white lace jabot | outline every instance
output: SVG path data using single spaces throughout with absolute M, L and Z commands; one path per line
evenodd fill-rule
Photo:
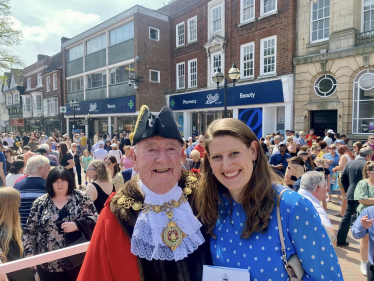
M 179 246 L 173 252 L 162 240 L 162 233 L 169 220 L 163 211 L 157 214 L 152 211 L 145 215 L 141 210 L 136 222 L 131 240 L 131 252 L 135 255 L 148 260 L 156 259 L 157 260 L 182 260 L 197 249 L 205 241 L 200 229 L 202 225 L 195 217 L 189 203 L 183 203 L 177 208 L 173 208 L 174 220 L 182 231 L 187 235 Z M 172 200 L 178 201 L 182 195 L 182 189 L 176 184 L 167 194 L 156 194 L 148 188 L 139 180 L 139 184 L 145 196 L 145 203 L 156 205 L 161 205 Z

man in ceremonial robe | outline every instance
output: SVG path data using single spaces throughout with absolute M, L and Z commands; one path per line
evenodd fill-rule
M 209 238 L 206 230 L 197 219 L 193 204 L 198 176 L 181 169 L 181 158 L 184 152 L 182 147 L 183 141 L 171 109 L 165 106 L 157 116 L 152 115 L 147 107 L 143 106 L 140 111 L 136 125 L 131 153 L 133 167 L 138 174 L 125 184 L 117 193 L 110 196 L 99 217 L 94 233 L 78 278 L 79 281 L 96 280 L 121 280 L 196 281 L 202 280 L 202 270 L 204 264 L 212 265 L 209 246 Z

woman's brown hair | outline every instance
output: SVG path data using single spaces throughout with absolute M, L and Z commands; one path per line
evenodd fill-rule
M 365 179 L 369 178 L 368 174 L 366 173 L 369 171 L 374 171 L 374 161 L 367 161 L 365 165 L 362 174 L 363 172 L 363 178 Z
M 315 167 L 313 159 L 311 156 L 308 156 L 307 162 L 308 160 L 310 164 L 312 169 L 316 168 Z M 307 145 L 305 146 L 301 146 L 300 150 L 306 152 L 307 152 L 307 151 L 309 148 Z
M 69 153 L 67 144 L 63 142 L 61 143 L 60 143 L 61 155 L 60 154 L 59 162 L 61 162 L 63 158 L 64 158 L 67 153 Z
M 338 150 L 338 155 L 339 153 L 340 157 L 345 154 L 346 154 L 351 158 L 349 159 L 354 160 L 355 158 L 354 154 L 353 154 L 347 146 L 343 145 L 343 146 L 338 147 L 337 152 Z
M 354 145 L 352 146 L 357 146 L 358 150 L 359 151 L 363 146 L 364 145 L 360 142 L 356 142 L 352 144 Z
M 209 233 L 214 236 L 213 230 L 218 218 L 218 204 L 224 205 L 219 193 L 224 193 L 229 200 L 232 208 L 232 201 L 227 188 L 221 184 L 213 174 L 209 159 L 209 145 L 215 137 L 231 136 L 240 140 L 245 144 L 247 148 L 250 148 L 253 141 L 257 143 L 257 158 L 251 178 L 241 195 L 242 199 L 240 203 L 243 207 L 246 215 L 246 222 L 241 237 L 245 239 L 249 237 L 255 232 L 265 231 L 269 224 L 269 218 L 276 202 L 276 194 L 274 184 L 281 183 L 281 179 L 273 172 L 261 147 L 257 138 L 250 128 L 240 120 L 229 118 L 214 120 L 207 129 L 205 136 L 205 149 L 206 151 L 202 165 L 202 174 L 197 194 L 196 201 L 202 223 L 206 225 Z
M 13 238 L 20 248 L 20 257 L 24 256 L 23 255 L 23 248 L 21 240 L 22 233 L 20 223 L 19 207 L 21 201 L 19 192 L 15 189 L 10 187 L 4 187 L 0 189 L 0 248 L 3 253 L 0 257 L 2 261 L 6 262 L 6 257 L 9 251 L 9 243 Z
M 118 165 L 116 157 L 112 155 L 113 156 L 108 156 L 104 159 L 106 159 L 110 160 L 112 164 L 115 164 L 114 169 L 114 171 L 112 177 L 116 176 L 119 171 L 120 173 L 119 163 Z
M 105 164 L 102 160 L 96 159 L 89 163 L 93 166 L 96 172 L 96 175 L 94 179 L 102 182 L 108 182 L 110 181 L 109 172 Z

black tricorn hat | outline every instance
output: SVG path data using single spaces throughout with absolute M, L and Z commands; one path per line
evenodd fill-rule
M 144 139 L 153 137 L 158 136 L 165 138 L 179 140 L 182 145 L 184 141 L 178 128 L 178 126 L 174 118 L 174 115 L 170 107 L 163 107 L 159 114 L 156 116 L 152 114 L 149 110 L 148 106 L 143 105 L 140 110 L 140 111 L 135 128 L 133 141 L 131 145 L 135 145 Z

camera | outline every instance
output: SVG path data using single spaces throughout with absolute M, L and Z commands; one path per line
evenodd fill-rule
M 132 86 L 132 84 L 131 80 L 129 80 L 128 85 L 131 86 Z

